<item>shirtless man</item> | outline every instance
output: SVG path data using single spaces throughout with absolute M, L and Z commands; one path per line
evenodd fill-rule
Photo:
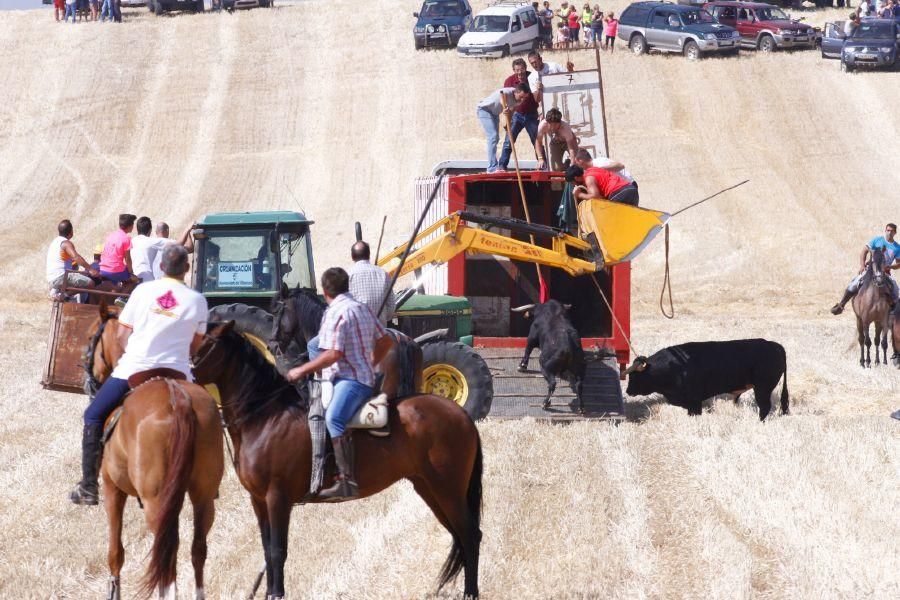
M 546 113 L 545 118 L 539 123 L 535 148 L 538 159 L 538 170 L 547 170 L 547 158 L 545 150 L 545 140 L 550 153 L 549 169 L 553 171 L 561 171 L 565 169 L 563 161 L 563 155 L 566 151 L 572 161 L 578 149 L 577 139 L 570 125 L 562 119 L 562 112 L 556 108 L 551 108 Z

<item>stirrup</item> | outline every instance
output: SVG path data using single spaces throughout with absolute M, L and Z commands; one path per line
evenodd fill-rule
M 69 498 L 71 502 L 77 505 L 91 505 L 91 506 L 99 504 L 99 493 L 90 491 L 80 482 L 69 495 Z
M 335 483 L 331 486 L 318 491 L 317 498 L 326 502 L 340 502 L 355 499 L 359 497 L 358 486 L 356 482 L 343 476 L 337 476 Z

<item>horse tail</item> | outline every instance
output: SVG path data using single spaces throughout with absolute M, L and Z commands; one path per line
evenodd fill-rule
M 479 434 L 476 429 L 475 433 L 477 446 L 475 459 L 470 477 L 466 495 L 468 526 L 466 531 L 453 533 L 453 545 L 439 576 L 438 590 L 454 579 L 465 566 L 467 552 L 477 563 L 478 557 L 478 550 L 482 534 L 480 528 L 482 512 L 482 501 L 483 489 L 482 485 L 483 459 L 482 446 Z M 459 534 L 464 535 L 464 539 L 460 539 Z
M 180 384 L 167 380 L 173 411 L 173 419 L 168 443 L 169 455 L 169 462 L 159 499 L 156 528 L 150 554 L 150 560 L 141 589 L 148 596 L 155 590 L 167 587 L 175 581 L 177 556 L 179 541 L 179 518 L 194 461 L 195 439 L 198 424 L 190 396 Z

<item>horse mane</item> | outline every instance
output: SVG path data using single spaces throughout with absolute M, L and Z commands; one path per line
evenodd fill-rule
M 220 339 L 227 353 L 233 357 L 233 364 L 237 364 L 239 386 L 236 397 L 232 403 L 235 413 L 234 424 L 239 426 L 252 420 L 263 419 L 287 410 L 308 411 L 308 399 L 303 397 L 294 386 L 287 382 L 277 370 L 259 351 L 251 342 L 238 332 L 231 330 L 223 334 Z
M 285 300 L 290 302 L 300 328 L 304 334 L 310 334 L 308 338 L 317 335 L 327 304 L 319 298 L 314 289 L 297 287 L 291 290 Z

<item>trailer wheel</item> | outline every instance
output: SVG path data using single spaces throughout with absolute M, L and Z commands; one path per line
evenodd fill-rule
M 455 402 L 465 410 L 473 420 L 479 420 L 487 416 L 490 410 L 493 396 L 493 386 L 491 374 L 483 358 L 470 347 L 458 342 L 435 342 L 423 346 L 423 392 L 445 397 Z
M 274 357 L 267 345 L 271 338 L 274 326 L 274 318 L 272 314 L 260 308 L 244 304 L 237 303 L 215 306 L 209 310 L 209 321 L 235 321 L 235 330 L 247 338 L 266 358 L 271 363 L 275 363 Z

